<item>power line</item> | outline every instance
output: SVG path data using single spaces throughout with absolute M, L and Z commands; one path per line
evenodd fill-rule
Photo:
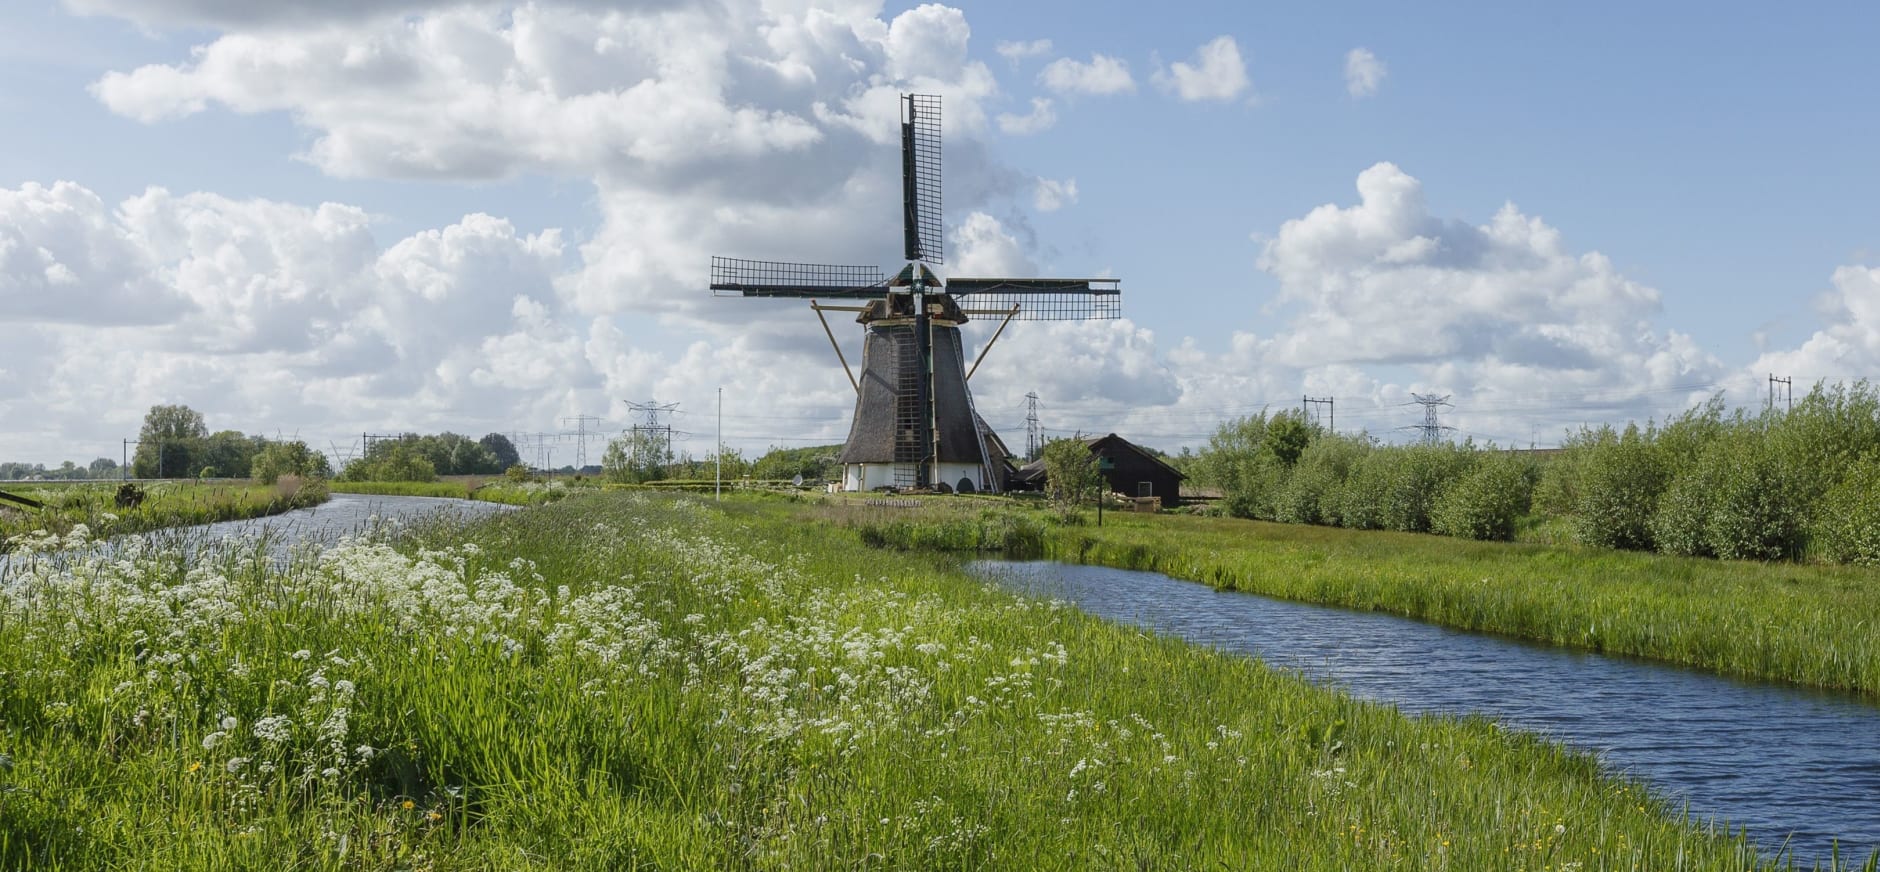
M 1413 429 L 1419 431 L 1421 441 L 1427 444 L 1434 444 L 1440 441 L 1443 433 L 1447 431 L 1454 431 L 1454 427 L 1442 425 L 1439 420 L 1438 407 L 1453 407 L 1450 401 L 1452 395 L 1435 396 L 1412 393 L 1414 403 L 1424 407 L 1424 421 L 1416 425 L 1409 425 L 1399 429 Z
M 1026 411 L 1025 424 L 1027 436 L 1027 445 L 1026 456 L 1027 460 L 1036 459 L 1040 454 L 1043 442 L 1042 427 L 1038 413 L 1038 402 L 1039 398 L 1035 390 L 1026 394 Z
M 1313 423 L 1317 423 L 1317 417 L 1310 414 L 1307 408 L 1313 405 L 1323 405 L 1327 411 L 1327 424 L 1325 429 L 1329 432 L 1335 432 L 1335 398 L 1331 397 L 1316 398 L 1302 395 L 1302 414 L 1311 419 Z
M 588 428 L 590 422 L 598 427 L 603 419 L 585 414 L 561 418 L 561 426 L 566 427 L 571 420 L 576 424 L 576 431 L 572 434 L 563 434 L 576 436 L 577 442 L 577 460 L 575 465 L 578 470 L 587 468 L 586 445 L 589 438 L 604 435 Z

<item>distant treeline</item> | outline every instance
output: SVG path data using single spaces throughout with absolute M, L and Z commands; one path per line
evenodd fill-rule
M 1513 539 L 1518 530 L 1554 531 L 1586 545 L 1734 559 L 1816 559 L 1833 562 L 1880 563 L 1880 390 L 1863 380 L 1850 386 L 1819 384 L 1791 410 L 1729 411 L 1719 397 L 1661 423 L 1583 429 L 1567 438 L 1563 451 L 1545 460 L 1467 442 L 1392 446 L 1363 435 L 1329 434 L 1305 422 L 1297 411 L 1255 415 L 1223 425 L 1191 467 L 1196 479 L 1222 488 L 1224 508 L 1233 515 L 1274 521 L 1435 533 L 1481 539 Z
M 339 477 L 344 481 L 433 481 L 440 475 L 499 475 L 520 463 L 518 452 L 507 437 L 499 433 L 491 433 L 477 440 L 449 431 L 432 435 L 408 433 L 399 436 L 371 440 L 364 455 L 347 464 Z

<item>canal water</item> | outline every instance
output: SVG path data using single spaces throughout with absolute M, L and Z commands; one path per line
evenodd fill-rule
M 328 501 L 320 505 L 268 517 L 216 523 L 189 528 L 190 533 L 211 539 L 266 535 L 270 541 L 285 547 L 306 540 L 325 542 L 334 541 L 343 536 L 360 534 L 382 524 L 403 524 L 441 514 L 470 518 L 514 510 L 515 506 L 482 501 L 427 497 L 332 494 Z
M 1645 781 L 1663 795 L 1687 804 L 1693 817 L 1745 828 L 1759 847 L 1772 852 L 1787 843 L 1801 865 L 1825 859 L 1838 839 L 1843 859 L 1880 849 L 1880 707 L 1856 697 L 1740 681 L 1671 666 L 1568 650 L 1440 627 L 1396 616 L 1301 604 L 1180 581 L 1155 573 L 1044 562 L 979 561 L 972 571 L 1020 592 L 1063 600 L 1097 616 L 1246 655 L 1355 695 L 1414 713 L 1477 713 L 1597 754 L 1609 768 Z
M 473 518 L 514 510 L 516 506 L 474 500 L 422 497 L 333 494 L 325 504 L 266 517 L 152 531 L 97 543 L 91 548 L 109 554 L 118 544 L 143 537 L 167 546 L 184 549 L 212 548 L 224 540 L 258 539 L 264 541 L 276 560 L 285 561 L 292 547 L 302 542 L 333 543 L 346 536 L 359 535 L 391 525 L 402 525 L 438 515 Z M 8 580 L 15 569 L 8 554 L 0 554 L 0 583 Z

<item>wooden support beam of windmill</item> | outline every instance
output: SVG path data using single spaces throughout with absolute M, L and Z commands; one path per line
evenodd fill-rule
M 860 311 L 865 311 L 867 307 L 826 306 L 820 305 L 816 300 L 811 300 L 810 305 L 816 313 L 841 363 L 854 391 L 859 395 L 860 391 L 859 384 L 855 378 L 823 314 L 823 310 Z
M 1005 317 L 986 346 L 980 353 L 965 376 L 965 380 L 969 381 L 994 344 L 996 343 L 1003 331 L 1020 310 L 1020 306 L 1015 304 L 1007 310 L 990 310 L 985 314 L 1003 314 Z

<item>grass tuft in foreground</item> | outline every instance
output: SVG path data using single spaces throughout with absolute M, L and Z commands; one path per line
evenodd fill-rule
M 277 571 L 260 551 L 225 550 L 186 561 L 180 552 L 136 548 L 113 559 L 30 560 L 0 599 L 0 867 L 38 868 L 556 869 L 861 868 L 1749 869 L 1759 860 L 1742 840 L 1701 832 L 1636 785 L 1603 776 L 1590 758 L 1483 721 L 1404 717 L 1235 658 L 1101 622 L 1062 605 L 1020 598 L 913 555 L 875 550 L 783 502 L 700 503 L 678 498 L 600 492 L 454 529 L 421 525 L 403 547 L 355 539 Z

